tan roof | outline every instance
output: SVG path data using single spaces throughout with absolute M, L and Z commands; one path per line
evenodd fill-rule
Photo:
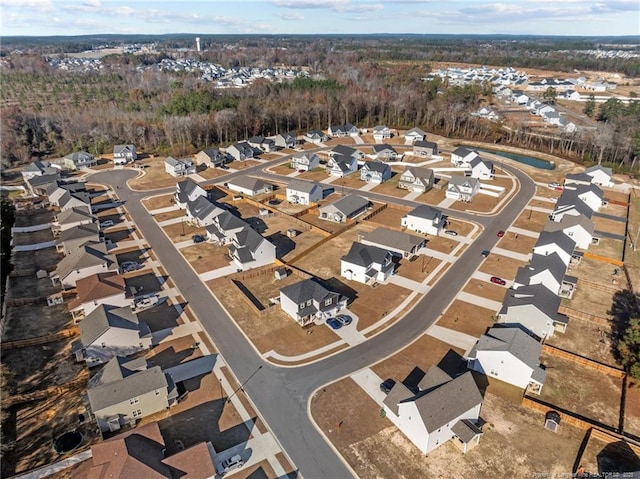
M 202 442 L 175 454 L 163 460 L 163 463 L 178 471 L 180 479 L 207 479 L 216 475 L 216 471 L 212 456 L 215 452 L 210 444 Z
M 72 310 L 86 302 L 93 301 L 112 296 L 126 291 L 124 278 L 116 272 L 108 272 L 106 273 L 98 273 L 78 280 L 76 284 L 77 292 L 77 297 L 69 303 L 68 308 Z

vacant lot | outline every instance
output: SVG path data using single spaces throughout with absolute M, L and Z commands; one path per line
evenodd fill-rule
M 264 307 L 270 306 L 270 298 L 279 297 L 279 290 L 287 286 L 301 281 L 303 278 L 292 274 L 280 280 L 276 280 L 272 271 L 270 273 L 238 281 L 243 286 L 247 289 L 250 294 L 254 296 L 257 301 Z
M 224 267 L 229 265 L 231 258 L 229 257 L 227 248 L 210 243 L 200 243 L 179 250 L 198 274 Z
M 571 319 L 569 324 L 565 333 L 556 333 L 552 337 L 547 339 L 547 343 L 560 348 L 615 367 L 621 367 L 613 357 L 611 347 L 612 347 L 611 336 L 612 329 L 610 325 L 602 325 L 593 323 L 589 321 L 577 319 Z
M 487 329 L 494 325 L 494 320 L 495 312 L 491 310 L 459 300 L 455 300 L 437 322 L 438 325 L 471 335 L 471 336 L 478 337 L 485 333 Z
M 532 250 L 537 241 L 537 238 L 535 238 L 506 231 L 504 235 L 496 245 L 500 248 L 524 254 L 531 253 Z
M 400 179 L 401 174 L 399 173 L 393 172 L 391 178 L 387 181 L 375 187 L 372 191 L 378 193 L 400 198 L 405 196 L 411 191 L 404 189 L 398 188 L 398 184 Z
M 442 261 L 433 257 L 425 255 L 419 255 L 412 260 L 404 259 L 406 258 L 401 259 L 397 268 L 396 274 L 414 281 L 422 282 Z
M 319 167 L 312 170 L 299 174 L 298 178 L 304 179 L 310 181 L 319 181 L 327 179 L 329 176 L 325 167 Z M 335 180 L 336 183 L 341 180 Z
M 420 195 L 415 201 L 425 203 L 431 205 L 437 205 L 445 199 L 446 190 L 444 187 L 438 190 L 436 189 L 432 189 L 425 193 Z
M 178 223 L 164 226 L 163 229 L 172 242 L 176 243 L 188 240 L 194 235 L 197 234 L 202 235 L 206 237 L 207 232 L 205 228 L 189 224 L 186 221 Z
M 151 198 L 142 199 L 142 203 L 145 208 L 150 211 L 163 208 L 174 206 L 174 194 L 167 194 L 165 195 L 155 196 Z
M 473 230 L 474 224 L 466 221 L 460 220 L 456 218 L 448 218 L 447 222 L 448 221 L 446 229 L 449 230 L 453 230 L 457 232 L 461 236 L 466 236 L 470 234 Z M 476 231 L 476 235 L 483 230 L 479 227 Z
M 547 198 L 551 198 L 555 199 L 559 198 L 562 193 L 562 191 L 557 190 L 544 186 L 538 186 L 540 185 L 536 186 L 536 196 L 539 196 Z
M 342 278 L 340 280 L 347 290 L 354 291 L 356 295 L 355 300 L 349 304 L 349 309 L 355 313 L 359 318 L 358 325 L 358 329 L 362 330 L 370 326 L 395 309 L 412 291 L 393 284 L 380 285 L 373 287 L 365 285 Z
M 403 216 L 408 212 L 401 209 L 391 207 L 387 207 L 380 212 L 375 215 L 367 221 L 370 222 L 375 223 L 381 226 L 389 226 L 397 228 L 395 229 L 401 228 L 401 220 Z M 407 232 L 418 236 L 422 236 L 414 232 L 408 231 Z
M 45 303 L 11 306 L 7 308 L 5 330 L 3 337 L 3 341 L 13 341 L 52 334 L 72 326 L 71 317 L 67 309 L 67 305 L 57 305 L 50 307 Z M 13 288 L 13 280 L 16 279 L 15 286 L 28 285 L 30 281 L 19 281 L 23 278 L 12 278 L 12 290 Z M 14 297 L 12 292 L 10 297 Z
M 629 380 L 626 392 L 625 413 L 624 431 L 640 437 L 640 388 L 638 384 Z
M 430 239 L 427 243 L 427 248 L 447 254 L 451 254 L 455 247 L 456 247 L 461 243 L 447 235 L 443 235 L 435 237 L 430 237 Z M 462 248 L 460 252 L 461 254 Z
M 626 231 L 626 222 L 617 221 L 610 219 L 597 216 L 594 215 L 592 218 L 594 225 L 594 231 L 602 231 L 613 234 L 624 236 Z
M 620 406 L 622 380 L 565 359 L 560 358 L 543 353 L 540 360 L 546 367 L 547 376 L 540 399 L 613 427 L 618 427 Z
M 17 246 L 20 245 L 28 245 L 41 243 L 53 241 L 54 237 L 51 229 L 44 229 L 36 231 L 23 233 L 13 233 L 12 237 L 13 241 L 13 245 Z
M 479 271 L 492 275 L 498 276 L 504 279 L 510 280 L 514 278 L 519 267 L 523 266 L 527 263 L 509 257 L 500 255 L 496 253 L 492 253 L 485 259 L 484 259 L 479 269 Z
M 506 288 L 501 286 L 476 279 L 471 279 L 467 284 L 463 290 L 464 291 L 481 297 L 500 302 L 502 302 L 507 291 Z
M 174 185 L 183 178 L 176 178 L 168 174 L 165 170 L 164 157 L 159 157 L 152 159 L 146 160 L 141 164 L 145 165 L 145 168 L 140 170 L 143 174 L 129 181 L 128 184 L 132 189 L 141 190 L 150 190 L 169 187 Z
M 461 211 L 465 211 L 483 213 L 491 212 L 498 204 L 501 198 L 498 198 L 491 196 L 478 193 L 469 203 L 457 201 L 451 205 L 451 209 Z
M 175 210 L 157 214 L 154 215 L 154 219 L 159 223 L 161 223 L 164 221 L 185 217 L 185 211 L 180 209 Z
M 229 171 L 224 169 L 207 167 L 201 171 L 198 171 L 198 175 L 207 180 L 218 179 L 230 173 Z
M 15 216 L 15 220 L 14 227 L 26 227 L 44 224 L 48 223 L 52 221 L 54 215 L 54 211 L 42 211 L 35 214 L 25 214 L 22 212 L 16 212 Z
M 516 220 L 512 226 L 525 229 L 532 231 L 538 232 L 542 231 L 544 225 L 548 219 L 548 214 L 536 211 L 529 208 L 526 208 Z

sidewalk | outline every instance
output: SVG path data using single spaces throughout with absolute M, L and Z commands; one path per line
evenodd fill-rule
M 238 267 L 233 263 L 227 266 L 209 271 L 199 274 L 200 280 L 204 282 L 224 276 L 237 272 Z
M 441 208 L 449 208 L 454 204 L 456 200 L 451 198 L 446 198 L 440 202 L 437 206 Z
M 540 236 L 540 232 L 531 231 L 529 230 L 513 226 L 512 226 L 507 229 L 507 231 L 512 232 L 517 234 L 534 238 L 538 238 Z
M 449 263 L 455 262 L 457 258 L 453 255 L 444 253 L 426 247 L 422 247 L 418 252 L 418 254 L 422 254 L 433 257 L 442 261 L 451 262 Z M 462 244 L 464 243 L 459 243 Z
M 148 212 L 152 215 L 164 213 L 175 211 L 179 209 L 178 206 L 168 206 L 170 207 L 158 208 L 160 209 L 151 210 Z
M 525 254 L 516 252 L 498 247 L 494 247 L 491 252 L 499 255 L 512 258 L 527 263 L 531 259 L 531 254 Z
M 502 303 L 469 293 L 463 291 L 458 294 L 456 298 L 465 302 L 473 304 L 494 311 L 499 311 L 502 307 Z
M 462 349 L 467 353 L 475 344 L 478 339 L 470 335 L 447 328 L 439 326 L 436 324 L 430 327 L 427 331 L 426 334 L 436 339 L 438 339 L 452 346 Z
M 428 291 L 428 287 L 424 284 L 418 282 L 404 277 L 396 274 L 393 275 L 388 278 L 388 283 L 394 284 L 409 290 L 419 292 L 423 294 Z

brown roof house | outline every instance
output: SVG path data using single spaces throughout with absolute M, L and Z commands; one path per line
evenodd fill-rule
M 85 278 L 79 279 L 76 283 L 77 294 L 76 298 L 69 302 L 68 309 L 72 314 L 74 320 L 78 320 L 89 314 L 101 304 L 107 304 L 120 307 L 130 306 L 132 302 L 132 297 L 127 292 L 124 278 L 114 271 L 99 273 L 94 274 Z

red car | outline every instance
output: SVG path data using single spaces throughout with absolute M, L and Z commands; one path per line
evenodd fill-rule
M 499 285 L 504 286 L 506 285 L 506 281 L 498 277 L 494 276 L 493 275 L 490 279 L 491 282 Z
M 497 234 L 498 237 L 503 237 L 505 233 L 504 231 L 500 230 Z

